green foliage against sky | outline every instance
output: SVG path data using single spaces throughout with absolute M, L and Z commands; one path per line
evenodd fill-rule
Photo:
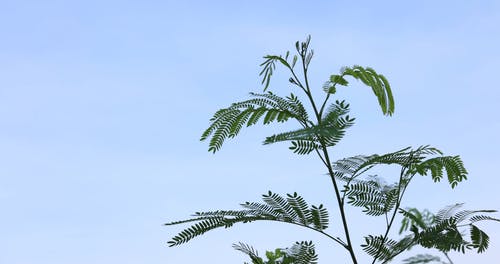
M 328 81 L 323 85 L 324 99 L 318 102 L 313 98 L 309 84 L 308 69 L 314 54 L 308 37 L 304 42 L 296 42 L 295 47 L 297 55 L 291 56 L 289 51 L 283 56 L 265 55 L 261 73 L 264 94 L 250 93 L 251 99 L 234 103 L 228 107 L 218 110 L 210 120 L 210 125 L 202 134 L 201 141 L 209 141 L 209 151 L 214 153 L 220 150 L 226 140 L 237 136 L 243 127 L 249 127 L 260 123 L 267 125 L 275 122 L 281 123 L 293 120 L 298 123 L 299 128 L 265 137 L 263 144 L 290 143 L 289 148 L 293 153 L 301 155 L 314 154 L 322 161 L 333 185 L 333 192 L 341 219 L 337 220 L 335 234 L 326 231 L 331 225 L 328 211 L 323 205 L 309 206 L 305 199 L 296 193 L 283 196 L 270 191 L 263 196 L 263 203 L 247 202 L 241 204 L 243 210 L 221 210 L 195 213 L 191 219 L 167 223 L 166 225 L 193 224 L 168 241 L 170 246 L 177 246 L 216 228 L 229 228 L 238 223 L 249 223 L 257 221 L 270 221 L 296 225 L 316 232 L 332 240 L 346 251 L 353 263 L 358 263 L 355 246 L 352 242 L 346 211 L 358 206 L 367 217 L 385 217 L 385 225 L 381 234 L 369 234 L 364 236 L 363 251 L 372 258 L 372 263 L 386 263 L 415 246 L 437 249 L 446 255 L 451 251 L 465 252 L 474 248 L 479 254 L 488 248 L 490 237 L 474 223 L 486 220 L 500 221 L 496 218 L 486 215 L 496 210 L 454 211 L 459 205 L 447 207 L 432 217 L 415 209 L 403 210 L 402 205 L 404 194 L 415 176 L 426 176 L 434 182 L 440 182 L 444 177 L 452 189 L 467 178 L 468 172 L 459 156 L 446 156 L 438 149 L 430 146 L 408 147 L 388 154 L 359 155 L 334 161 L 330 160 L 329 150 L 345 136 L 348 129 L 354 125 L 355 118 L 349 116 L 350 106 L 345 100 L 331 102 L 340 88 L 346 89 L 349 84 L 348 77 L 360 81 L 372 90 L 384 115 L 394 114 L 395 104 L 390 85 L 386 78 L 369 67 L 354 66 L 341 68 L 340 74 L 331 75 Z M 254 263 L 317 263 L 316 253 L 309 250 L 298 250 L 299 253 L 289 254 L 279 249 L 268 252 L 266 262 L 248 245 L 241 243 L 234 248 L 247 254 Z M 278 64 L 290 72 L 289 84 L 301 92 L 312 111 L 308 112 L 304 102 L 295 94 L 283 97 L 268 91 L 273 73 Z M 371 169 L 381 165 L 397 166 L 400 170 L 397 182 L 387 183 L 383 177 L 369 174 Z M 402 219 L 401 232 L 409 230 L 402 238 L 391 238 L 390 231 L 398 214 Z M 404 260 L 410 263 L 421 263 L 434 260 L 434 256 L 418 255 Z M 470 239 L 466 239 L 460 229 L 468 226 Z M 303 240 L 295 245 L 305 245 Z M 341 225 L 343 232 L 337 231 Z

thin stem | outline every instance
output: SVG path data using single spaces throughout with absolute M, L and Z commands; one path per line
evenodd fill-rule
M 409 183 L 412 179 L 414 176 L 413 174 L 412 176 L 408 178 L 408 180 L 403 186 L 403 188 L 400 196 L 398 200 L 397 206 L 395 208 L 395 212 L 398 208 L 399 210 L 399 205 L 400 205 L 405 192 Z M 398 255 L 405 251 L 410 247 L 414 245 L 413 243 L 409 243 L 409 244 L 405 246 L 405 247 L 395 254 L 391 256 L 391 258 L 384 261 L 384 262 L 381 263 L 384 264 L 395 258 Z M 400 177 L 400 183 L 402 178 L 403 177 Z M 451 262 L 450 264 L 452 264 Z
M 325 166 L 328 166 L 328 164 L 324 158 L 322 156 L 318 149 L 315 149 L 316 152 L 319 157 Z
M 386 226 L 390 225 L 389 224 L 387 213 L 385 213 Z
M 450 263 L 448 264 L 453 264 L 453 262 L 449 256 L 446 252 L 443 252 L 443 253 L 446 257 Z
M 329 98 L 331 94 L 329 93 L 328 92 L 325 98 L 324 102 L 323 102 L 319 112 L 320 114 L 321 117 L 324 111 L 324 109 Z
M 340 212 L 347 244 L 347 245 L 346 249 L 349 251 L 353 264 L 357 264 L 357 260 L 354 251 L 350 237 L 349 230 L 345 213 L 344 208 L 343 202 L 342 202 L 338 186 L 334 176 L 333 168 L 332 168 L 328 153 L 326 146 L 322 143 L 323 152 L 325 157 L 325 159 L 327 162 L 327 166 L 332 183 L 334 188 L 338 206 L 339 206 L 339 210 Z
M 353 264 L 357 264 L 357 260 L 355 255 L 350 237 L 344 206 L 342 202 L 341 197 L 337 183 L 335 179 L 333 169 L 330 160 L 328 151 L 326 145 L 320 139 L 323 154 L 324 162 L 328 170 L 330 177 L 331 178 L 340 212 L 347 244 L 345 248 L 349 251 Z M 308 97 L 317 119 L 318 125 L 322 124 L 321 123 L 321 116 L 317 108 L 313 98 L 310 90 L 309 85 L 307 74 L 307 69 L 305 59 L 307 52 L 307 48 L 301 55 L 303 73 L 304 75 L 305 86 L 303 89 Z M 322 156 L 318 154 L 320 157 Z
M 323 155 L 321 155 L 320 151 L 316 150 L 318 155 L 327 168 L 332 182 L 336 197 L 336 198 L 340 213 L 347 243 L 337 238 L 332 237 L 328 235 L 330 238 L 339 243 L 347 250 L 349 251 L 353 264 L 357 264 L 358 263 L 355 255 L 350 237 L 344 206 L 336 180 L 334 174 L 327 148 L 324 142 L 320 138 L 321 148 Z M 305 86 L 302 84 L 291 67 L 289 68 L 296 83 L 304 92 L 308 98 L 310 102 L 319 125 L 321 124 L 321 120 L 322 110 L 319 112 L 311 93 L 308 80 L 306 62 L 307 48 L 299 53 L 301 58 Z M 323 104 L 323 108 L 326 103 L 328 96 Z
M 387 223 L 386 231 L 382 239 L 380 247 L 372 262 L 372 264 L 374 264 L 378 258 L 379 258 L 381 253 L 381 249 L 387 239 L 390 230 L 394 221 L 398 208 L 399 208 L 402 196 L 404 194 L 404 190 L 401 189 L 405 189 L 402 185 L 403 176 L 404 176 L 406 169 L 407 168 L 403 167 L 401 169 L 399 182 L 398 189 L 398 199 L 396 203 L 390 220 L 388 224 Z
M 321 123 L 321 117 L 320 113 L 317 108 L 314 100 L 312 96 L 312 94 L 310 90 L 307 74 L 307 68 L 306 66 L 305 57 L 307 53 L 307 48 L 304 52 L 304 54 L 301 54 L 302 64 L 303 73 L 304 77 L 305 85 L 307 85 L 303 88 L 306 90 L 306 94 L 308 97 L 315 114 L 318 121 L 318 125 L 322 124 Z
M 300 87 L 307 95 L 307 90 L 305 88 L 302 84 L 300 80 L 295 73 L 293 69 L 294 68 L 289 67 L 289 71 L 290 70 L 295 81 L 297 86 Z

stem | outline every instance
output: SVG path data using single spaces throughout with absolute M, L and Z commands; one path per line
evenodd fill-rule
M 323 157 L 322 157 L 320 152 L 318 151 L 320 150 L 315 149 L 317 150 L 315 150 L 317 154 L 325 166 L 328 166 L 328 164 Z
M 350 237 L 349 230 L 343 204 L 338 186 L 335 178 L 328 151 L 325 143 L 320 140 L 323 155 L 322 157 L 318 151 L 318 154 L 327 168 L 334 188 L 335 194 L 341 217 L 344 231 L 347 243 L 344 247 L 348 250 L 352 260 L 354 264 L 358 264 L 355 254 Z M 316 116 L 318 124 L 319 126 L 321 123 L 321 114 L 318 110 L 315 103 L 310 90 L 307 74 L 307 68 L 305 62 L 305 58 L 307 53 L 307 49 L 301 55 L 302 62 L 302 66 L 304 77 L 305 87 L 299 83 L 309 99 L 310 102 Z
M 355 255 L 350 237 L 346 216 L 344 209 L 344 205 L 334 174 L 326 144 L 321 140 L 321 137 L 318 137 L 321 145 L 321 151 L 323 152 L 323 156 L 319 150 L 316 150 L 316 152 L 327 168 L 333 185 L 342 221 L 344 231 L 347 243 L 346 243 L 339 239 L 331 236 L 325 233 L 321 232 L 338 243 L 342 245 L 345 249 L 349 251 L 353 264 L 357 264 L 358 263 Z M 296 82 L 296 85 L 300 87 L 304 92 L 307 96 L 310 102 L 319 125 L 321 124 L 321 120 L 322 112 L 326 103 L 329 97 L 329 93 L 322 106 L 321 111 L 319 111 L 312 96 L 309 85 L 307 74 L 306 58 L 307 54 L 307 48 L 299 53 L 301 58 L 302 63 L 302 67 L 304 78 L 304 86 L 290 66 L 289 69 L 291 71 L 292 75 Z M 319 232 L 321 231 L 315 230 Z
M 320 116 L 322 116 L 324 109 L 329 98 L 331 94 L 329 92 L 325 98 L 324 102 L 323 102 L 319 112 Z
M 402 186 L 402 182 L 403 178 L 406 168 L 402 167 L 401 169 L 399 182 L 398 189 L 398 198 L 397 200 L 390 220 L 386 227 L 386 231 L 381 242 L 381 244 L 379 249 L 372 262 L 372 264 L 374 264 L 378 258 L 379 258 L 381 253 L 381 249 L 387 239 L 390 230 L 394 221 L 397 211 L 399 208 L 402 197 L 404 195 L 405 187 Z
M 307 51 L 306 49 L 304 53 L 305 54 L 301 54 L 302 62 L 302 66 L 304 77 L 305 85 L 304 90 L 305 90 L 315 114 L 318 121 L 318 125 L 321 124 L 321 115 L 317 108 L 314 100 L 312 96 L 312 94 L 310 90 L 307 74 L 307 68 L 305 64 L 305 58 Z
M 357 264 L 357 261 L 350 237 L 349 230 L 347 222 L 346 215 L 344 210 L 344 206 L 342 202 L 339 190 L 337 183 L 335 179 L 333 171 L 326 146 L 322 143 L 322 147 L 324 155 L 324 157 L 327 162 L 327 166 L 332 183 L 335 191 L 337 202 L 341 216 L 342 221 L 345 235 L 347 243 L 347 245 L 346 249 L 349 251 L 353 264 Z
M 450 263 L 448 264 L 453 264 L 453 262 L 450 258 L 448 254 L 445 252 L 442 253 L 446 256 L 446 257 Z

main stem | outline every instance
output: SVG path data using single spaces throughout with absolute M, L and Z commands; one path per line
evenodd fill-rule
M 341 198 L 340 192 L 336 181 L 326 145 L 321 141 L 321 147 L 322 149 L 324 162 L 328 170 L 334 189 L 342 221 L 347 244 L 346 244 L 345 248 L 349 251 L 353 264 L 357 264 L 358 263 L 356 258 L 350 237 L 349 230 L 343 204 Z M 305 86 L 303 89 L 310 101 L 319 125 L 321 124 L 321 114 L 318 110 L 315 103 L 310 90 L 308 81 L 307 72 L 307 68 L 305 64 L 304 56 L 302 56 L 302 63 L 304 76 Z
M 327 163 L 327 167 L 329 172 L 330 177 L 332 181 L 336 196 L 337 202 L 341 216 L 342 221 L 345 235 L 346 237 L 347 247 L 345 248 L 349 251 L 353 264 L 357 264 L 357 260 L 354 251 L 351 241 L 348 226 L 343 204 L 341 198 L 340 192 L 335 178 L 329 157 L 327 148 L 322 144 L 323 151 L 324 157 Z

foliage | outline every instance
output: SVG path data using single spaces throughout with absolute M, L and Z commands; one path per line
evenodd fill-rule
M 447 264 L 446 262 L 441 261 L 441 259 L 439 257 L 427 254 L 419 254 L 417 255 L 403 260 L 403 264 L 419 264 L 433 262 L 437 262 Z
M 282 196 L 270 191 L 262 197 L 263 202 L 244 202 L 241 210 L 221 210 L 196 213 L 186 220 L 171 222 L 165 225 L 191 224 L 168 242 L 170 246 L 177 246 L 214 229 L 232 227 L 237 223 L 250 223 L 256 221 L 272 221 L 295 225 L 320 233 L 335 242 L 347 251 L 353 263 L 358 262 L 350 236 L 346 208 L 357 207 L 369 216 L 386 218 L 383 233 L 366 235 L 361 246 L 365 253 L 372 257 L 372 262 L 386 263 L 414 246 L 438 249 L 448 258 L 447 252 L 473 250 L 483 253 L 489 245 L 489 236 L 475 224 L 484 220 L 500 221 L 490 215 L 495 210 L 457 210 L 463 205 L 459 204 L 447 207 L 435 215 L 425 210 L 421 211 L 414 208 L 402 209 L 404 194 L 415 176 L 428 176 L 434 183 L 446 179 L 452 189 L 467 178 L 468 173 L 458 155 L 445 155 L 438 149 L 430 146 L 408 147 L 387 154 L 359 155 L 334 161 L 330 159 L 329 150 L 338 144 L 356 120 L 350 114 L 350 106 L 345 100 L 331 100 L 339 88 L 348 86 L 350 77 L 371 88 L 384 115 L 390 116 L 394 113 L 395 105 L 392 91 L 387 79 L 372 68 L 357 65 L 342 68 L 339 73 L 331 75 L 323 86 L 324 98 L 319 104 L 313 97 L 309 86 L 308 71 L 314 52 L 309 48 L 310 40 L 309 36 L 305 41 L 295 43 L 296 55 L 266 55 L 261 66 L 263 93 L 250 93 L 250 99 L 234 103 L 215 112 L 208 127 L 201 136 L 202 141 L 208 141 L 208 150 L 214 153 L 220 150 L 226 140 L 236 137 L 243 128 L 259 124 L 283 123 L 294 119 L 299 126 L 295 129 L 268 136 L 262 141 L 265 145 L 286 142 L 290 144 L 289 149 L 294 153 L 300 155 L 314 154 L 323 162 L 332 182 L 343 232 L 343 238 L 327 233 L 329 222 L 329 213 L 323 205 L 311 206 L 297 193 Z M 278 249 L 266 252 L 267 260 L 262 259 L 254 248 L 241 242 L 232 246 L 249 256 L 253 264 L 317 263 L 318 258 L 312 242 L 296 242 L 290 249 Z M 284 97 L 267 90 L 278 64 L 290 72 L 289 83 L 305 95 L 307 105 L 294 93 Z M 395 182 L 387 183 L 380 177 L 367 173 L 381 164 L 399 167 L 399 174 Z M 442 260 L 435 256 L 422 254 L 403 260 L 408 264 L 425 263 Z M 402 218 L 400 233 L 407 232 L 403 237 L 390 239 L 389 234 L 397 215 Z M 464 238 L 463 229 L 468 229 L 469 239 Z
M 315 251 L 314 244 L 310 241 L 302 241 L 300 242 L 296 242 L 291 248 L 281 249 L 275 249 L 275 251 L 266 251 L 266 256 L 268 260 L 264 261 L 261 257 L 258 256 L 258 252 L 252 247 L 244 243 L 233 244 L 233 248 L 244 253 L 249 256 L 253 264 L 316 264 L 318 257 Z
M 266 194 L 262 195 L 264 203 L 250 202 L 246 202 L 242 204 L 243 210 L 224 210 L 205 212 L 196 212 L 191 219 L 180 221 L 167 223 L 164 225 L 174 225 L 186 223 L 194 223 L 190 227 L 185 229 L 168 242 L 170 246 L 174 246 L 182 244 L 211 230 L 222 227 L 227 228 L 232 226 L 236 223 L 248 223 L 256 221 L 274 221 L 298 225 L 325 234 L 323 231 L 328 228 L 329 215 L 327 209 L 323 205 L 315 206 L 309 206 L 305 200 L 296 193 L 292 194 L 287 194 L 286 198 L 270 191 Z
M 417 208 L 400 209 L 400 212 L 403 216 L 400 233 L 409 229 L 413 232 L 413 239 L 414 243 L 426 248 L 436 248 L 448 257 L 446 253 L 453 251 L 458 251 L 463 253 L 467 250 L 475 250 L 479 253 L 483 252 L 488 248 L 489 242 L 489 236 L 477 226 L 477 222 L 486 221 L 500 221 L 500 220 L 487 214 L 496 213 L 496 210 L 459 210 L 464 204 L 453 204 L 442 209 L 435 215 L 426 210 L 420 212 Z M 413 261 L 429 259 L 432 257 L 438 259 L 439 257 L 429 255 L 425 258 L 417 255 L 417 256 L 407 259 Z M 465 234 L 469 234 L 469 240 L 464 239 Z M 421 263 L 419 262 L 409 262 L 412 263 Z

